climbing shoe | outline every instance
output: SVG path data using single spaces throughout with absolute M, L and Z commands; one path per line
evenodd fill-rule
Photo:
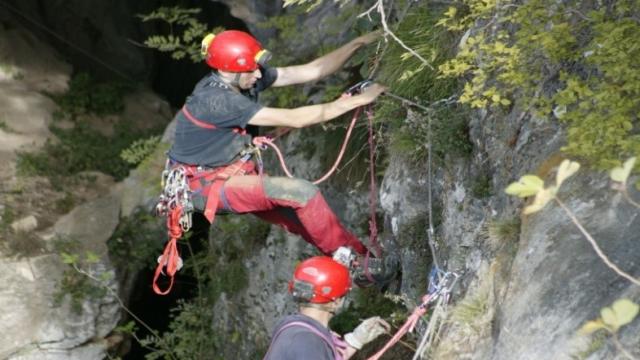
M 384 286 L 391 282 L 398 274 L 400 270 L 400 259 L 396 252 L 389 252 L 384 254 L 382 258 L 376 258 L 370 255 L 367 259 L 365 256 L 359 256 L 354 263 L 354 269 L 353 280 L 356 285 L 360 287 L 368 287 L 374 285 L 380 287 Z

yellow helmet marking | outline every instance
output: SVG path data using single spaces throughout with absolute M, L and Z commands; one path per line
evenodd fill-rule
M 210 33 L 209 34 L 205 36 L 201 43 L 201 52 L 202 56 L 206 56 L 207 55 L 207 51 L 209 46 L 213 40 L 216 34 Z

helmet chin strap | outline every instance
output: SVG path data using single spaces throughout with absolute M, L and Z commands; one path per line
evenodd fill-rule
M 242 73 L 238 72 L 232 73 L 228 72 L 224 72 L 224 74 L 219 71 L 218 70 L 218 75 L 219 73 L 221 79 L 227 84 L 237 89 L 238 90 L 242 90 L 240 86 L 240 78 Z
M 241 73 L 239 72 L 237 73 L 235 73 L 234 77 L 230 85 L 231 85 L 241 90 L 240 85 L 240 81 Z

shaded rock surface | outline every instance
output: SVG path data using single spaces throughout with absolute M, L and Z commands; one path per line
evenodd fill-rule
M 121 308 L 114 295 L 119 289 L 111 263 L 107 256 L 106 240 L 112 235 L 122 216 L 130 214 L 132 209 L 147 204 L 156 194 L 150 195 L 149 182 L 156 183 L 159 170 L 152 161 L 132 173 L 125 182 L 115 184 L 110 176 L 99 173 L 85 172 L 77 177 L 73 196 L 81 203 L 63 215 L 52 210 L 63 195 L 58 194 L 48 178 L 16 176 L 16 151 L 34 152 L 48 139 L 55 141 L 48 129 L 57 106 L 42 92 L 61 93 L 67 89 L 71 67 L 41 38 L 26 30 L 5 13 L 4 6 L 0 12 L 0 121 L 0 160 L 3 165 L 0 170 L 1 187 L 0 206 L 4 238 L 0 239 L 0 262 L 3 285 L 0 295 L 0 303 L 8 309 L 0 317 L 0 358 L 25 360 L 102 359 L 109 344 L 105 339 L 114 329 L 121 317 Z M 97 262 L 87 266 L 79 265 L 79 269 L 100 281 L 106 295 L 96 297 L 88 295 L 75 305 L 61 290 L 61 280 L 68 276 L 83 276 L 61 261 L 58 246 L 59 241 L 72 241 L 78 245 L 79 256 L 84 257 L 88 251 L 98 256 Z M 122 117 L 133 127 L 145 129 L 168 123 L 171 113 L 168 104 L 149 91 L 139 91 L 127 96 Z

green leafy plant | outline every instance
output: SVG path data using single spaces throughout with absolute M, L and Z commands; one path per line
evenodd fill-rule
M 148 14 L 138 15 L 143 22 L 155 21 L 159 21 L 167 25 L 168 29 L 168 35 L 154 35 L 147 38 L 144 43 L 149 47 L 158 51 L 170 53 L 173 59 L 179 60 L 185 58 L 187 58 L 194 62 L 198 62 L 202 60 L 203 56 L 201 52 L 201 41 L 208 32 L 217 33 L 224 29 L 218 28 L 209 31 L 206 24 L 197 19 L 197 15 L 201 13 L 201 9 L 197 8 L 183 8 L 179 6 L 169 7 L 163 6 Z
M 349 306 L 330 320 L 330 328 L 338 333 L 343 334 L 353 330 L 362 320 L 372 316 L 380 316 L 396 324 L 404 320 L 403 316 L 406 312 L 406 309 L 400 301 L 386 296 L 377 289 L 373 288 L 354 288 L 351 293 L 352 301 Z
M 81 114 L 86 114 L 107 115 L 120 113 L 124 108 L 124 96 L 133 89 L 133 85 L 128 83 L 115 81 L 105 82 L 97 82 L 89 73 L 79 73 L 71 79 L 68 90 L 64 94 L 58 95 L 53 94 L 49 95 L 56 103 L 59 107 L 58 116 L 70 116 L 72 119 Z
M 178 300 L 178 306 L 171 310 L 171 315 L 172 319 L 168 331 L 164 332 L 161 337 L 150 337 L 143 339 L 139 339 L 142 345 L 156 350 L 144 356 L 148 360 L 163 359 L 169 356 L 178 359 L 212 359 L 216 353 L 216 348 L 221 345 L 216 342 L 217 336 L 212 335 L 210 326 L 213 320 L 213 304 L 206 302 L 205 304 L 197 299 L 195 302 L 189 302 L 182 300 Z M 157 345 L 161 345 L 160 349 Z
M 534 0 L 523 3 L 476 0 L 454 1 L 437 24 L 451 31 L 463 32 L 460 49 L 454 58 L 439 66 L 441 77 L 460 78 L 464 80 L 464 89 L 459 101 L 473 108 L 494 109 L 509 107 L 516 99 L 525 114 L 531 111 L 543 117 L 554 116 L 567 125 L 567 144 L 563 149 L 568 155 L 579 158 L 599 169 L 607 169 L 619 164 L 618 155 L 634 155 L 640 152 L 640 139 L 634 130 L 638 125 L 637 113 L 640 106 L 640 76 L 636 70 L 640 63 L 640 49 L 634 46 L 640 33 L 640 24 L 632 18 L 640 9 L 638 2 L 631 0 L 618 1 L 609 6 L 599 6 L 583 14 L 583 2 L 574 0 L 557 3 L 547 0 Z
M 120 153 L 120 157 L 126 162 L 132 165 L 136 165 L 140 164 L 143 160 L 154 152 L 161 138 L 160 136 L 152 136 L 145 139 L 140 139 L 133 142 L 129 147 L 125 149 Z
M 34 175 L 48 176 L 55 179 L 54 183 L 59 183 L 62 177 L 68 177 L 83 171 L 96 170 L 111 175 L 120 180 L 127 176 L 133 165 L 124 161 L 119 155 L 141 137 L 146 136 L 158 130 L 144 131 L 133 131 L 121 121 L 115 127 L 113 136 L 108 137 L 82 123 L 70 129 L 66 129 L 53 126 L 51 130 L 59 141 L 47 141 L 42 150 L 35 152 L 18 152 L 17 166 L 19 174 L 27 176 Z
M 445 156 L 466 157 L 473 149 L 468 137 L 468 117 L 464 108 L 443 100 L 452 97 L 458 90 L 457 80 L 438 77 L 438 73 L 427 68 L 423 61 L 414 56 L 407 55 L 407 49 L 390 39 L 381 55 L 378 80 L 389 87 L 391 93 L 416 102 L 430 109 L 428 113 L 397 100 L 383 97 L 376 109 L 376 118 L 387 126 L 388 130 L 383 133 L 386 145 L 395 153 L 406 154 L 407 158 L 417 163 L 425 161 L 427 154 L 427 144 L 431 138 L 432 151 L 436 160 L 443 160 Z M 394 31 L 397 36 L 403 39 L 405 44 L 436 67 L 453 55 L 450 44 L 455 38 L 452 33 L 435 25 L 442 13 L 442 8 L 421 6 L 409 9 L 405 17 L 395 27 Z
M 594 320 L 589 321 L 584 324 L 580 330 L 580 334 L 589 335 L 604 330 L 610 335 L 617 349 L 628 359 L 636 359 L 622 345 L 619 340 L 617 335 L 620 328 L 632 322 L 637 316 L 640 310 L 640 306 L 629 299 L 617 299 L 610 307 L 601 308 L 600 317 Z
M 634 320 L 640 310 L 640 305 L 639 305 L 628 299 L 618 299 L 613 303 L 611 307 L 606 307 L 600 310 L 600 318 L 585 323 L 581 329 L 581 333 L 590 334 L 599 330 L 604 330 L 615 333 L 623 326 L 628 324 Z
M 79 270 L 83 267 L 97 269 L 89 270 L 95 274 L 91 276 L 97 279 L 102 283 L 109 282 L 114 274 L 107 272 L 102 272 L 98 271 L 96 266 L 100 261 L 100 257 L 96 254 L 92 252 L 79 253 L 80 244 L 77 240 L 58 238 L 55 242 L 55 248 L 59 251 L 61 262 L 69 266 L 63 273 L 53 297 L 55 306 L 62 306 L 64 299 L 69 299 L 72 310 L 80 314 L 83 310 L 83 304 L 87 301 L 94 301 L 103 298 L 107 293 L 106 288 L 99 283 L 92 281 L 91 277 L 85 275 L 85 274 Z

